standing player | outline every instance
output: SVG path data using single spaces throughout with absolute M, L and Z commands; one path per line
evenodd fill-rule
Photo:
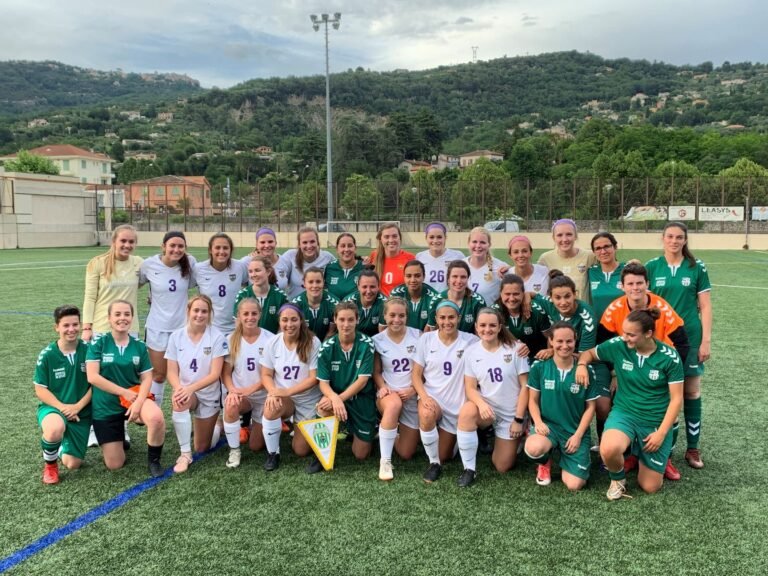
M 253 430 L 250 435 L 250 447 L 255 451 L 261 451 L 264 447 L 262 431 L 262 419 L 266 393 L 260 378 L 260 362 L 267 344 L 275 335 L 259 326 L 262 309 L 258 301 L 252 298 L 245 298 L 237 305 L 235 330 L 229 338 L 228 343 L 229 354 L 225 360 L 222 373 L 222 379 L 227 391 L 224 403 L 224 430 L 230 451 L 226 466 L 230 468 L 237 468 L 241 463 L 240 436 L 240 415 L 249 412 L 254 412 Z
M 597 259 L 597 263 L 588 269 L 588 276 L 592 306 L 596 318 L 600 319 L 608 305 L 624 295 L 621 282 L 621 275 L 625 264 L 618 261 L 616 252 L 618 243 L 615 237 L 610 232 L 600 232 L 593 237 L 591 241 L 592 251 Z
M 165 424 L 162 412 L 150 395 L 152 368 L 146 345 L 130 334 L 134 318 L 134 309 L 131 303 L 123 300 L 116 300 L 108 306 L 108 317 L 111 328 L 109 332 L 94 338 L 87 351 L 86 366 L 88 381 L 93 387 L 93 426 L 98 443 L 101 448 L 105 466 L 110 470 L 120 469 L 125 463 L 124 434 L 125 421 L 146 425 L 147 433 L 149 471 L 151 476 L 158 477 L 164 473 L 160 461 L 165 435 Z
M 476 323 L 476 332 L 480 340 L 467 348 L 464 360 L 464 383 L 467 400 L 459 411 L 457 441 L 464 469 L 458 480 L 459 487 L 467 487 L 475 482 L 477 453 L 479 445 L 477 432 L 478 428 L 493 426 L 496 438 L 491 460 L 497 472 L 505 473 L 515 465 L 520 440 L 523 436 L 523 429 L 528 401 L 527 381 L 529 368 L 527 359 L 519 351 L 520 343 L 516 342 L 505 326 L 498 310 L 485 307 L 479 311 Z
M 469 289 L 468 285 L 469 277 L 469 265 L 464 261 L 452 261 L 448 267 L 448 289 L 432 298 L 429 305 L 429 315 L 425 331 L 434 330 L 437 325 L 436 316 L 437 306 L 444 301 L 451 301 L 458 310 L 458 330 L 463 332 L 474 333 L 476 316 L 479 309 L 485 306 L 485 302 L 480 295 Z
M 221 408 L 221 375 L 225 357 L 228 353 L 227 338 L 212 325 L 213 304 L 206 295 L 198 295 L 190 298 L 187 307 L 187 325 L 171 334 L 166 353 L 168 364 L 168 381 L 173 389 L 172 404 L 172 419 L 181 453 L 174 467 L 176 473 L 185 473 L 192 462 L 191 438 L 193 425 L 190 411 L 195 411 L 194 428 L 194 446 L 196 452 L 201 453 L 211 448 L 214 428 Z
M 416 259 L 423 263 L 424 273 L 424 281 L 436 292 L 441 292 L 447 289 L 447 266 L 452 260 L 464 260 L 464 254 L 457 250 L 446 248 L 447 228 L 440 222 L 430 222 L 425 228 L 425 235 L 428 249 L 417 254 Z
M 290 300 L 294 299 L 304 291 L 303 280 L 305 270 L 311 266 L 323 270 L 334 259 L 332 254 L 320 248 L 320 242 L 317 230 L 310 227 L 299 228 L 297 236 L 298 248 L 287 250 L 281 257 L 281 264 L 287 266 L 288 284 L 286 289 L 287 295 Z
M 576 297 L 588 303 L 590 298 L 587 272 L 590 266 L 594 265 L 597 261 L 594 254 L 576 247 L 575 243 L 578 238 L 576 223 L 570 219 L 559 219 L 552 225 L 552 235 L 555 242 L 555 249 L 544 253 L 540 256 L 538 263 L 545 266 L 550 270 L 560 270 L 564 274 L 572 279 L 576 287 Z
M 356 330 L 358 319 L 358 310 L 354 303 L 344 301 L 336 307 L 334 319 L 338 333 L 327 340 L 322 346 L 319 353 L 317 374 L 320 390 L 323 395 L 317 406 L 317 412 L 320 417 L 334 416 L 347 425 L 347 430 L 353 437 L 352 452 L 356 459 L 363 460 L 370 455 L 377 425 L 376 392 L 372 379 L 374 359 L 374 344 L 370 338 Z M 319 461 L 315 459 L 307 469 L 308 474 L 323 471 Z
M 247 269 L 250 284 L 239 291 L 236 297 L 234 315 L 240 301 L 246 298 L 253 298 L 260 304 L 261 312 L 259 326 L 273 333 L 278 331 L 277 313 L 280 308 L 287 300 L 286 294 L 279 288 L 270 282 L 270 277 L 274 277 L 274 270 L 268 257 L 262 256 L 252 256 Z
M 387 299 L 380 290 L 379 278 L 376 272 L 369 270 L 363 270 L 358 277 L 358 289 L 347 297 L 345 301 L 354 303 L 358 311 L 358 321 L 357 330 L 367 336 L 372 337 L 379 333 L 384 327 L 383 307 Z
M 524 279 L 525 291 L 538 293 L 547 294 L 548 290 L 549 277 L 547 267 L 540 264 L 533 264 L 531 260 L 533 253 L 531 242 L 527 236 L 519 235 L 512 238 L 508 244 L 508 253 L 513 263 L 512 267 L 504 271 L 505 273 L 512 273 Z
M 413 254 L 401 249 L 402 239 L 402 234 L 398 225 L 394 223 L 385 223 L 379 229 L 377 236 L 377 247 L 366 260 L 374 265 L 374 269 L 381 280 L 381 292 L 388 297 L 391 290 L 396 286 L 402 283 L 404 278 L 404 268 L 406 263 L 415 258 Z
M 535 302 L 531 302 L 530 312 L 527 318 L 523 310 L 523 303 L 525 295 L 525 282 L 521 277 L 514 274 L 505 274 L 501 280 L 501 290 L 499 298 L 492 307 L 498 309 L 507 328 L 514 337 L 521 342 L 520 351 L 527 349 L 526 355 L 531 363 L 540 351 L 547 348 L 547 341 L 544 333 L 550 326 L 549 318 L 543 308 Z
M 424 283 L 425 273 L 425 265 L 419 260 L 412 260 L 405 264 L 404 273 L 404 283 L 396 287 L 391 291 L 390 296 L 404 299 L 408 304 L 407 317 L 407 325 L 420 331 L 424 331 L 429 317 L 429 307 L 431 300 L 439 294 L 428 284 Z
M 698 469 L 704 466 L 699 448 L 702 415 L 701 376 L 704 371 L 704 363 L 710 358 L 712 329 L 711 286 L 707 269 L 703 262 L 695 258 L 688 247 L 688 231 L 684 223 L 670 222 L 665 225 L 662 238 L 664 250 L 663 256 L 651 260 L 646 265 L 651 283 L 651 290 L 666 300 L 684 320 L 691 348 L 684 362 L 685 383 L 684 390 L 684 412 L 686 427 L 687 448 L 685 458 L 690 467 Z
M 471 230 L 468 241 L 469 256 L 464 259 L 468 264 L 470 271 L 469 283 L 471 290 L 483 298 L 484 302 L 491 303 L 497 300 L 500 290 L 500 276 L 499 271 L 506 266 L 504 262 L 492 256 L 491 251 L 491 237 L 489 232 L 480 226 Z
M 340 301 L 356 290 L 358 274 L 364 269 L 363 259 L 356 254 L 356 239 L 352 234 L 344 232 L 337 237 L 336 244 L 337 258 L 328 264 L 325 268 L 325 285 L 330 294 Z
M 533 462 L 551 462 L 551 452 L 556 449 L 560 449 L 561 480 L 570 491 L 577 491 L 584 487 L 589 477 L 590 465 L 589 427 L 595 412 L 595 404 L 599 394 L 595 385 L 595 374 L 588 366 L 589 385 L 585 387 L 576 383 L 574 354 L 576 345 L 576 332 L 571 324 L 561 321 L 554 324 L 549 332 L 549 342 L 555 353 L 551 359 L 534 362 L 528 376 L 528 386 L 530 390 L 529 411 L 533 424 L 525 444 L 525 452 Z M 535 482 L 544 487 L 551 483 L 551 470 L 549 466 L 539 465 Z
M 419 438 L 418 409 L 416 393 L 411 380 L 411 372 L 420 334 L 419 330 L 406 325 L 408 305 L 405 300 L 397 297 L 391 297 L 384 306 L 384 318 L 388 329 L 372 337 L 375 349 L 373 378 L 376 386 L 377 407 L 381 415 L 381 420 L 379 428 L 380 459 L 379 479 L 386 481 L 393 479 L 393 472 L 391 460 L 393 448 L 404 461 L 412 458 L 417 448 Z
M 149 284 L 151 303 L 145 326 L 146 342 L 153 368 L 151 391 L 158 406 L 162 406 L 164 396 L 166 375 L 166 362 L 164 356 L 170 334 L 185 325 L 184 309 L 188 298 L 188 290 L 195 285 L 191 273 L 196 260 L 186 253 L 186 240 L 183 232 L 171 231 L 164 234 L 161 254 L 150 257 L 143 262 L 140 269 L 140 285 Z
M 595 360 L 606 360 L 615 366 L 618 385 L 613 407 L 607 419 L 600 447 L 601 456 L 608 470 L 611 481 L 607 494 L 608 500 L 617 500 L 626 495 L 626 475 L 624 467 L 624 453 L 629 449 L 640 458 L 638 484 L 646 493 L 654 493 L 662 487 L 664 478 L 663 473 L 672 448 L 672 426 L 679 412 L 682 402 L 683 367 L 678 352 L 654 338 L 655 324 L 660 315 L 659 309 L 635 310 L 628 315 L 623 324 L 624 336 L 614 338 L 579 355 L 576 381 L 585 387 L 588 383 L 587 365 Z
M 42 432 L 41 445 L 45 464 L 42 479 L 45 484 L 55 484 L 59 482 L 58 458 L 60 447 L 62 463 L 69 469 L 76 469 L 80 467 L 86 455 L 88 434 L 91 422 L 91 402 L 92 392 L 87 379 L 85 366 L 87 346 L 80 338 L 80 311 L 76 306 L 64 305 L 54 309 L 54 328 L 59 338 L 41 351 L 38 357 L 34 377 L 35 393 L 39 401 L 37 419 Z
M 320 268 L 311 267 L 306 270 L 304 276 L 304 285 L 306 290 L 291 302 L 300 309 L 310 330 L 321 342 L 334 334 L 335 326 L 333 322 L 334 310 L 339 301 L 325 289 L 324 273 Z
M 280 439 L 283 419 L 293 418 L 294 422 L 312 419 L 316 413 L 315 408 L 322 395 L 317 385 L 317 358 L 321 344 L 318 338 L 311 333 L 300 310 L 294 305 L 289 303 L 282 306 L 279 312 L 280 332 L 270 340 L 260 360 L 262 382 L 267 393 L 262 421 L 262 429 L 267 452 L 267 457 L 264 465 L 265 471 L 274 471 L 280 466 Z M 301 434 L 295 433 L 292 440 L 292 449 L 297 456 L 304 457 L 311 453 L 311 448 Z
M 275 232 L 271 228 L 263 227 L 256 231 L 256 241 L 254 250 L 249 254 L 240 259 L 247 266 L 255 257 L 264 257 L 274 271 L 274 276 L 273 283 L 282 290 L 285 290 L 288 282 L 288 266 L 283 265 L 282 260 L 277 252 Z
M 459 412 L 466 399 L 464 384 L 465 350 L 478 339 L 474 334 L 459 331 L 459 307 L 451 300 L 441 300 L 436 306 L 434 311 L 438 331 L 426 332 L 419 339 L 412 369 L 412 384 L 417 393 L 420 437 L 430 464 L 423 476 L 424 481 L 428 483 L 436 481 L 442 473 L 442 463 L 453 457 L 455 445 Z

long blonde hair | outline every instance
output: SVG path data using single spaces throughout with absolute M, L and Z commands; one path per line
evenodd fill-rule
M 113 232 L 111 239 L 111 244 L 109 250 L 100 257 L 104 262 L 102 273 L 102 275 L 105 279 L 109 279 L 114 275 L 116 266 L 116 256 L 115 243 L 120 233 L 126 231 L 132 232 L 137 238 L 137 230 L 131 225 L 127 224 L 123 224 L 116 227 Z
M 256 306 L 260 315 L 262 311 L 261 306 L 257 300 L 250 297 L 246 297 L 239 302 L 236 308 L 236 319 L 235 328 L 230 339 L 229 352 L 230 360 L 233 365 L 236 361 L 240 351 L 243 331 L 243 326 L 239 316 L 240 310 L 244 303 L 249 303 Z
M 470 241 L 473 234 L 479 233 L 485 236 L 488 242 L 488 249 L 486 255 L 486 264 L 488 265 L 488 269 L 491 274 L 493 273 L 493 257 L 491 253 L 491 245 L 492 247 L 491 237 L 490 233 L 483 227 L 474 227 L 470 232 L 468 237 L 468 241 Z
M 397 229 L 401 244 L 402 244 L 402 231 L 396 222 L 388 222 L 381 225 L 377 233 L 376 238 L 378 243 L 376 251 L 376 256 L 374 264 L 374 269 L 381 278 L 384 272 L 385 250 L 382 240 L 382 235 L 384 230 L 392 228 Z
M 318 247 L 318 255 L 320 250 L 320 243 L 318 231 L 312 227 L 303 227 L 298 230 L 297 237 L 297 251 L 295 259 L 296 268 L 303 274 L 304 272 L 304 256 L 301 247 L 301 234 L 310 233 L 314 234 Z

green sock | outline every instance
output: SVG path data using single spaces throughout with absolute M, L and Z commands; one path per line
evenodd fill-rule
M 676 420 L 673 425 L 672 430 L 672 449 L 674 449 L 677 443 L 679 432 L 679 420 Z
M 46 462 L 56 462 L 58 458 L 58 452 L 61 442 L 49 442 L 42 438 L 41 439 L 41 445 L 43 452 L 43 457 Z
M 609 479 L 617 481 L 625 480 L 626 476 L 623 466 L 620 471 L 616 472 L 615 472 L 608 470 Z
M 694 449 L 698 448 L 700 437 L 702 406 L 702 399 L 701 397 L 694 399 L 684 399 L 684 414 L 686 425 L 687 448 Z

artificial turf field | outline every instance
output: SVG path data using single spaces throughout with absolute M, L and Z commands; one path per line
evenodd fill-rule
M 479 456 L 477 485 L 465 490 L 455 486 L 462 468 L 459 458 L 447 464 L 441 481 L 427 486 L 420 478 L 428 462 L 422 453 L 412 462 L 395 461 L 395 480 L 389 484 L 378 481 L 378 455 L 363 463 L 355 462 L 347 445 L 340 442 L 335 471 L 308 477 L 303 471 L 305 462 L 291 455 L 288 435 L 283 436 L 281 469 L 268 475 L 262 468 L 264 456 L 245 451 L 240 469 L 226 469 L 226 446 L 195 463 L 184 476 L 167 478 L 54 544 L 41 549 L 6 571 L 10 574 L 117 574 L 135 575 L 174 574 L 458 574 L 573 575 L 768 574 L 768 518 L 765 379 L 768 315 L 768 252 L 711 251 L 696 254 L 706 262 L 713 285 L 714 327 L 712 353 L 703 382 L 703 470 L 693 470 L 683 463 L 684 431 L 673 456 L 684 477 L 652 496 L 641 494 L 630 474 L 631 500 L 606 501 L 607 476 L 599 472 L 594 455 L 592 477 L 585 491 L 570 495 L 554 473 L 552 485 L 543 489 L 534 483 L 535 467 L 523 458 L 513 471 L 503 476 L 492 470 L 489 457 Z M 40 482 L 42 467 L 32 378 L 37 352 L 55 338 L 51 310 L 62 302 L 81 305 L 85 263 L 104 248 L 0 250 L 0 340 L 2 344 L 0 426 L 0 573 L 10 555 L 148 479 L 143 429 L 131 426 L 133 445 L 124 470 L 107 472 L 96 448 L 89 448 L 85 468 L 72 473 L 62 468 L 60 485 L 47 487 Z M 166 398 L 167 432 L 163 463 L 171 467 L 178 453 Z M 649 259 L 659 251 L 622 251 L 619 257 Z M 141 317 L 147 313 L 144 288 L 139 296 Z M 156 251 L 142 246 L 136 253 L 146 257 Z M 203 249 L 190 250 L 199 260 L 206 257 Z

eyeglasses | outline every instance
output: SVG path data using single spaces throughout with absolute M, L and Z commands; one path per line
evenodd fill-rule
M 607 245 L 599 246 L 594 247 L 593 250 L 595 252 L 606 251 L 614 249 L 614 247 L 611 243 Z

